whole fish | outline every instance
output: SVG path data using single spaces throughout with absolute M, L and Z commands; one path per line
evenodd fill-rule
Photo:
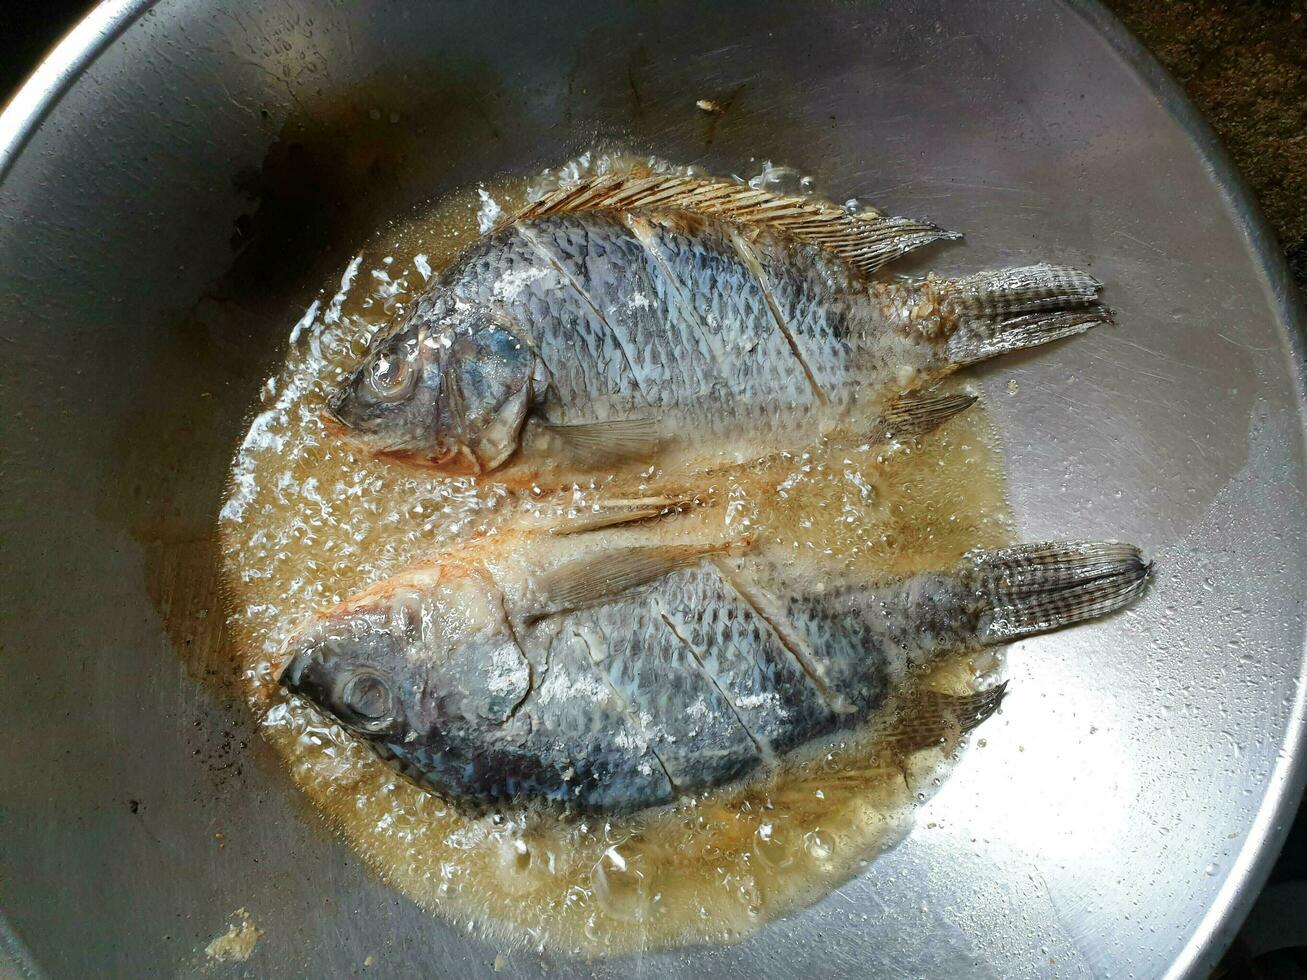
M 408 570 L 314 616 L 288 642 L 279 682 L 358 734 L 407 775 L 441 796 L 481 804 L 538 800 L 609 812 L 653 807 L 755 775 L 815 739 L 864 724 L 898 683 L 942 654 L 1005 642 L 1099 616 L 1131 602 L 1143 590 L 1149 569 L 1134 546 L 1114 543 L 1037 544 L 969 554 L 955 567 L 881 585 L 823 583 L 740 542 L 646 545 L 626 530 L 563 538 L 519 531 L 498 535 Z M 927 745 L 980 723 L 999 706 L 1002 687 L 967 697 L 934 696 L 919 702 L 900 730 Z
M 952 278 L 881 281 L 873 275 L 882 265 L 923 245 L 956 236 L 930 223 L 847 210 L 816 200 L 778 195 L 730 182 L 681 176 L 622 174 L 599 177 L 544 197 L 469 247 L 391 328 L 375 337 L 366 356 L 328 399 L 327 415 L 355 441 L 377 453 L 516 485 L 560 484 L 586 474 L 731 464 L 807 445 L 820 436 L 863 438 L 891 400 L 915 391 L 963 365 L 1078 333 L 1110 318 L 1096 299 L 1101 284 L 1078 270 L 1044 264 Z

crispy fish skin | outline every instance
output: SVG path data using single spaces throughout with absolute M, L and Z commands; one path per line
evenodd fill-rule
M 355 439 L 377 452 L 510 484 L 564 483 L 578 475 L 657 465 L 690 467 L 743 461 L 834 433 L 860 437 L 887 401 L 977 360 L 1077 333 L 1107 320 L 1094 278 L 1070 268 L 1040 265 L 951 279 L 879 281 L 870 276 L 879 263 L 950 234 L 906 219 L 858 218 L 828 209 L 799 223 L 779 219 L 774 204 L 791 200 L 749 191 L 749 209 L 707 206 L 702 191 L 724 185 L 700 182 L 689 189 L 638 186 L 621 194 L 544 203 L 485 236 L 466 251 L 375 347 L 329 401 L 329 409 Z
M 618 533 L 597 547 L 519 532 L 411 569 L 315 616 L 289 641 L 280 682 L 362 737 L 407 775 L 441 796 L 483 805 L 531 799 L 608 812 L 639 810 L 749 777 L 816 738 L 864 724 L 906 675 L 946 652 L 995 644 L 1093 618 L 1131 603 L 1144 589 L 1149 569 L 1134 546 L 1105 542 L 1028 545 L 970 554 L 954 567 L 878 586 L 818 586 L 741 543 L 638 546 Z M 997 689 L 968 698 L 938 698 L 925 714 L 904 720 L 903 734 L 923 744 L 979 723 L 997 708 L 1003 692 Z

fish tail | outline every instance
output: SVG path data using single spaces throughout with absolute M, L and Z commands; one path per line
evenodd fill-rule
M 1135 546 L 1116 542 L 1063 542 L 1019 545 L 994 551 L 971 553 L 963 561 L 970 566 L 970 577 L 985 601 L 976 626 L 977 639 L 983 644 L 996 644 L 1090 620 L 1127 606 L 1143 593 L 1153 567 Z
M 1071 542 L 1024 544 L 996 550 L 968 552 L 954 568 L 918 574 L 882 589 L 854 593 L 828 589 L 823 600 L 837 612 L 855 611 L 868 633 L 904 655 L 908 667 L 924 667 L 945 653 L 999 644 L 1093 619 L 1128 605 L 1143 593 L 1152 568 L 1133 545 L 1113 542 Z
M 1097 300 L 1102 284 L 1087 273 L 1068 267 L 1040 264 L 1031 266 L 984 272 L 942 284 L 941 302 L 955 324 L 945 346 L 946 356 L 953 365 L 964 365 L 1082 333 L 1097 325 L 1112 322 L 1111 311 Z

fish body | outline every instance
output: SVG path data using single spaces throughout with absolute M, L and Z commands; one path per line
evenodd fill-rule
M 649 466 L 697 468 L 752 459 L 836 434 L 859 438 L 887 402 L 973 361 L 1085 330 L 1108 317 L 1096 300 L 1099 283 L 1074 269 L 1041 265 L 956 279 L 880 280 L 869 274 L 880 262 L 950 234 L 925 223 L 879 217 L 862 219 L 803 202 L 818 233 L 755 210 L 794 200 L 764 195 L 753 211 L 706 206 L 707 190 L 729 201 L 761 195 L 703 181 L 651 194 L 647 180 L 634 189 L 617 182 L 606 197 L 544 201 L 485 236 L 463 253 L 382 337 L 330 400 L 330 410 L 354 438 L 378 452 L 506 483 L 563 483 L 574 476 Z
M 359 734 L 408 775 L 442 796 L 484 804 L 530 799 L 612 812 L 648 808 L 756 775 L 817 738 L 864 725 L 896 685 L 943 653 L 989 645 L 1096 616 L 1133 600 L 1148 573 L 1135 548 L 1112 544 L 1035 545 L 971 555 L 950 569 L 879 585 L 825 583 L 739 543 L 645 546 L 629 544 L 627 532 L 603 532 L 582 541 L 513 532 L 413 568 L 317 615 L 291 639 L 280 681 Z M 942 701 L 913 723 L 939 736 L 977 724 L 997 707 L 1000 691 Z

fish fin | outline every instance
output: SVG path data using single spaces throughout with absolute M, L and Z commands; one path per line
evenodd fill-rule
M 854 214 L 834 204 L 810 198 L 777 194 L 726 180 L 676 175 L 607 174 L 562 188 L 530 204 L 505 224 L 557 214 L 590 211 L 681 211 L 770 230 L 829 251 L 866 275 L 904 254 L 937 241 L 961 238 L 960 234 L 942 229 L 930 222 L 869 212 Z
M 1096 304 L 1077 310 L 1033 314 L 980 324 L 976 328 L 960 330 L 951 337 L 946 347 L 949 360 L 958 365 L 968 365 L 1002 354 L 1038 346 L 1083 333 L 1096 326 L 1113 322 L 1111 313 L 1106 307 Z
M 909 752 L 938 745 L 974 729 L 995 713 L 1001 705 L 1007 691 L 1007 681 L 992 688 L 966 695 L 953 695 L 927 690 L 918 691 L 906 698 L 900 710 L 897 722 L 885 735 L 898 751 Z
M 1001 643 L 1105 615 L 1134 601 L 1144 591 L 1152 569 L 1135 546 L 1116 542 L 1063 542 L 1021 545 L 989 552 L 969 553 L 964 559 L 977 577 L 974 582 L 988 603 L 980 616 L 976 637 L 984 644 Z
M 689 500 L 673 497 L 649 497 L 630 500 L 599 501 L 588 511 L 565 519 L 550 528 L 551 533 L 561 536 L 587 532 L 630 523 L 634 523 L 672 513 L 693 503 Z
M 543 429 L 559 440 L 564 450 L 574 462 L 589 466 L 602 466 L 651 456 L 658 448 L 661 441 L 658 420 L 651 417 L 572 424 L 539 423 Z
M 532 619 L 560 612 L 600 605 L 655 581 L 676 570 L 692 566 L 711 554 L 735 553 L 749 546 L 749 538 L 703 545 L 680 545 L 617 547 L 566 562 L 536 576 L 533 582 L 534 596 Z
M 947 282 L 942 286 L 949 302 L 954 309 L 975 315 L 1002 316 L 1094 303 L 1103 286 L 1097 279 L 1082 271 L 1069 267 L 1041 263 L 1031 266 L 987 271 Z
M 953 393 L 949 394 L 930 391 L 916 391 L 900 396 L 889 403 L 873 425 L 870 436 L 875 441 L 885 441 L 892 438 L 922 435 L 932 431 L 971 406 L 977 400 L 977 396 L 971 394 Z
M 1112 322 L 1110 310 L 1096 301 L 1102 285 L 1090 275 L 1073 268 L 1041 264 L 1033 266 L 986 272 L 941 284 L 941 302 L 957 324 L 946 345 L 948 359 L 959 366 L 974 363 L 1000 354 L 1040 345 L 1087 331 L 1096 325 Z
M 550 533 L 561 536 L 583 533 L 626 524 L 638 522 L 660 516 L 668 512 L 665 508 L 652 508 L 629 510 L 608 510 L 600 509 L 564 519 L 550 528 Z

